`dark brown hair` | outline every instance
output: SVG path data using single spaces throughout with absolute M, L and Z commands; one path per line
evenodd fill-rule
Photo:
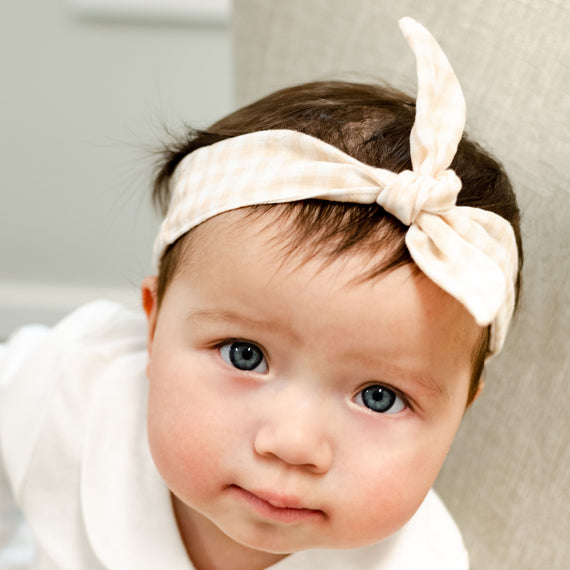
M 170 180 L 179 162 L 192 151 L 228 138 L 262 130 L 287 129 L 303 132 L 335 146 L 364 163 L 396 172 L 411 169 L 409 138 L 415 117 L 415 100 L 389 86 L 336 81 L 308 83 L 278 91 L 236 111 L 204 130 L 190 130 L 185 138 L 165 146 L 155 180 L 153 200 L 164 215 L 170 199 Z M 404 241 L 406 227 L 376 204 L 370 205 L 349 204 L 311 199 L 293 203 L 250 207 L 251 215 L 262 215 L 269 212 L 289 222 L 288 229 L 293 229 L 284 247 L 291 250 L 320 251 L 333 258 L 350 251 L 384 251 L 380 261 L 362 279 L 368 279 L 412 261 Z M 451 167 L 462 181 L 462 189 L 458 196 L 457 205 L 476 207 L 492 211 L 509 221 L 514 229 L 519 253 L 519 268 L 516 285 L 517 303 L 520 289 L 520 273 L 523 258 L 520 231 L 520 214 L 511 184 L 501 164 L 474 142 L 463 136 Z M 158 298 L 160 302 L 185 250 L 184 236 L 166 250 L 160 263 Z M 468 400 L 470 404 L 477 391 L 488 347 L 488 332 L 486 330 L 474 356 L 474 371 Z

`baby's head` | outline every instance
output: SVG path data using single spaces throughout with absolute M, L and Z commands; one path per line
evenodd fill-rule
M 509 180 L 498 162 L 463 135 L 450 167 L 462 181 L 456 204 L 495 213 L 511 225 L 519 254 L 516 271 L 505 261 L 511 293 L 494 313 L 507 315 L 504 320 L 481 317 L 480 299 L 471 300 L 473 283 L 455 285 L 438 263 L 450 252 L 433 251 L 440 229 L 429 230 L 433 213 L 406 223 L 387 211 L 395 206 L 368 199 L 362 184 L 384 184 L 382 170 L 394 187 L 390 174 L 422 169 L 410 155 L 410 134 L 416 120 L 415 100 L 389 87 L 341 82 L 316 82 L 282 90 L 243 108 L 168 149 L 156 180 L 154 198 L 177 229 L 169 238 L 160 237 L 158 277 L 147 279 L 142 290 L 149 321 L 149 439 L 156 464 L 173 494 L 179 524 L 188 549 L 197 557 L 192 537 L 203 532 L 220 546 L 226 539 L 256 551 L 280 554 L 313 547 L 349 548 L 378 541 L 401 527 L 415 512 L 439 471 L 465 410 L 478 393 L 485 358 L 500 348 L 519 286 L 521 251 L 518 208 Z M 246 140 L 245 182 L 238 177 L 215 184 L 199 171 L 216 159 L 215 153 L 200 164 L 197 151 L 219 148 L 223 160 L 231 160 L 234 140 Z M 351 184 L 349 192 L 360 204 L 334 194 L 336 185 L 306 179 L 306 169 L 295 169 L 306 158 L 316 168 L 332 169 Z M 188 174 L 212 187 L 191 209 L 188 230 L 180 214 L 181 196 L 170 195 L 185 185 Z M 267 198 L 232 204 L 223 187 L 247 186 L 253 172 Z M 472 240 L 486 256 L 490 247 L 479 234 Z M 423 233 L 410 237 L 409 225 L 426 227 L 428 246 Z M 351 156 L 362 179 L 344 169 Z M 221 162 L 222 176 L 236 166 Z M 470 234 L 460 219 L 457 233 Z M 307 195 L 303 185 L 321 185 Z M 327 144 L 313 146 L 314 138 Z
M 410 149 L 410 133 L 415 119 L 415 99 L 388 86 L 340 82 L 309 83 L 278 91 L 229 115 L 205 131 L 191 132 L 188 138 L 168 148 L 155 182 L 154 199 L 165 215 L 170 202 L 172 176 L 180 161 L 199 148 L 237 136 L 272 129 L 289 129 L 310 135 L 331 144 L 364 163 L 398 173 L 411 168 Z M 369 264 L 358 273 L 357 280 L 372 279 L 389 270 L 413 262 L 405 243 L 405 237 L 408 227 L 375 203 L 365 204 L 308 199 L 280 204 L 263 204 L 243 208 L 243 213 L 251 218 L 267 217 L 269 223 L 288 228 L 276 235 L 274 240 L 282 255 L 289 254 L 309 258 L 316 254 L 330 260 L 354 253 L 365 253 Z M 494 212 L 510 222 L 514 230 L 520 255 L 515 288 L 518 297 L 522 251 L 519 222 L 520 217 L 515 195 L 508 178 L 499 162 L 464 135 L 451 166 L 461 180 L 462 188 L 457 197 L 457 205 L 475 207 Z M 160 303 L 169 283 L 179 269 L 184 252 L 193 238 L 191 230 L 166 249 L 160 263 L 158 283 L 158 299 Z M 468 404 L 477 392 L 488 348 L 489 330 L 485 327 L 475 352 L 474 365 Z

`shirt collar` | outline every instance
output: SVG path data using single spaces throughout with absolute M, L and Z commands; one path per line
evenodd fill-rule
M 155 570 L 162 567 L 171 570 L 192 570 L 193 566 L 188 558 L 175 521 L 169 491 L 159 474 L 152 459 L 146 438 L 146 416 L 147 382 L 145 375 L 146 354 L 141 352 L 122 359 L 101 379 L 89 411 L 81 477 L 81 503 L 87 535 L 94 551 L 105 567 L 111 570 L 134 568 L 141 570 Z

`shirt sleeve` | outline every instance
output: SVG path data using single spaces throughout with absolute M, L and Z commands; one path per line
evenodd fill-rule
M 6 469 L 2 443 L 2 433 L 3 419 L 7 412 L 2 405 L 5 400 L 5 393 L 14 381 L 17 371 L 24 362 L 33 355 L 35 349 L 50 331 L 46 327 L 34 326 L 19 330 L 6 344 L 0 344 L 0 568 L 4 570 L 25 570 L 32 567 L 35 556 L 35 550 L 33 537 L 25 521 L 14 494 L 14 490 Z
M 47 542 L 53 550 L 58 531 L 49 519 L 46 523 L 44 499 L 51 498 L 62 485 L 67 491 L 79 478 L 87 406 L 101 376 L 114 363 L 117 356 L 145 346 L 145 323 L 142 314 L 128 310 L 117 304 L 105 301 L 95 301 L 76 310 L 52 328 L 37 326 L 26 327 L 18 331 L 4 344 L 0 344 L 0 570 L 29 570 L 36 567 L 35 557 L 43 561 Z M 65 543 L 77 529 L 67 515 L 61 514 L 66 533 L 61 550 L 67 558 L 82 554 L 83 542 L 75 545 Z M 68 495 L 57 497 L 57 507 L 63 514 L 73 500 Z M 67 469 L 61 469 L 62 457 L 67 463 Z M 84 567 L 67 563 L 66 568 Z

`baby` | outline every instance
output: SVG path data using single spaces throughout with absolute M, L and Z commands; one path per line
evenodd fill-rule
M 338 82 L 312 83 L 279 91 L 236 112 L 167 150 L 156 180 L 154 198 L 166 214 L 153 250 L 158 275 L 146 278 L 141 288 L 147 327 L 140 316 L 112 303 L 98 302 L 80 309 L 52 330 L 31 327 L 16 334 L 0 355 L 0 487 L 4 488 L 5 519 L 21 510 L 35 538 L 36 561 L 32 568 L 82 570 L 354 569 L 467 569 L 467 555 L 453 521 L 431 488 L 464 414 L 482 388 L 484 362 L 501 349 L 518 295 L 521 254 L 518 207 L 510 184 L 499 163 L 462 135 L 465 109 L 461 90 L 449 63 L 430 33 L 407 17 L 399 25 L 418 58 L 418 101 L 388 87 Z

